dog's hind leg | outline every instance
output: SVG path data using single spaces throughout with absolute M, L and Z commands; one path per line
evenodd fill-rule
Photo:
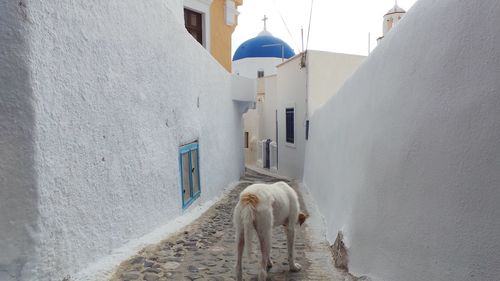
M 242 281 L 242 259 L 244 247 L 244 237 L 243 230 L 241 229 L 239 230 L 238 230 L 236 234 L 237 254 L 237 260 L 235 268 L 236 277 L 236 281 Z
M 272 219 L 272 214 L 270 211 L 269 214 L 259 217 L 259 222 L 256 226 L 256 228 L 260 244 L 261 252 L 261 269 L 258 280 L 261 281 L 265 281 L 267 277 L 268 265 L 269 260 L 270 262 L 270 255 L 272 235 L 272 228 L 273 224 Z
M 288 254 L 288 258 L 290 269 L 290 271 L 295 272 L 300 271 L 301 269 L 301 265 L 295 262 L 294 242 L 295 238 L 295 225 L 291 223 L 290 222 L 286 228 L 287 238 Z

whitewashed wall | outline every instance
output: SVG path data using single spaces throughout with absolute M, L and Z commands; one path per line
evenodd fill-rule
M 297 179 L 301 179 L 303 172 L 305 144 L 305 135 L 306 105 L 305 101 L 306 93 L 306 81 L 307 73 L 306 68 L 300 69 L 299 65 L 300 61 L 300 56 L 296 56 L 278 67 L 277 74 L 277 93 L 278 127 L 278 174 Z M 290 144 L 286 143 L 286 118 L 285 109 L 288 107 L 295 107 L 294 134 L 295 144 Z
M 22 264 L 34 264 L 33 257 L 36 244 L 36 238 L 33 234 L 36 230 L 37 205 L 38 195 L 36 188 L 36 175 L 34 171 L 34 149 L 33 140 L 35 132 L 34 127 L 35 116 L 31 97 L 32 93 L 29 83 L 30 78 L 28 48 L 29 43 L 27 39 L 26 28 L 28 23 L 25 18 L 24 10 L 17 2 L 0 1 L 0 8 L 0 280 L 11 281 L 13 276 L 20 275 L 23 270 Z
M 237 60 L 232 62 L 232 73 L 245 77 L 250 78 L 257 78 L 257 71 L 262 69 L 264 72 L 264 76 L 268 76 L 276 74 L 276 66 L 282 63 L 282 58 L 266 57 L 264 58 L 246 58 Z
M 260 139 L 269 139 L 276 140 L 276 111 L 278 99 L 277 84 L 277 75 L 273 75 L 264 78 L 265 84 L 265 95 L 264 102 L 262 102 L 261 106 L 259 130 L 260 130 Z
M 307 52 L 308 70 L 309 101 L 308 105 L 309 113 L 311 114 L 329 99 L 334 96 L 347 79 L 353 74 L 366 57 L 364 56 L 310 50 Z
M 500 51 L 500 2 L 495 0 L 475 1 L 444 1 L 422 0 L 417 2 L 404 18 L 387 36 L 333 99 L 317 110 L 312 119 L 311 138 L 307 145 L 304 182 L 310 188 L 327 224 L 329 239 L 334 240 L 338 230 L 343 230 L 349 248 L 350 270 L 356 274 L 366 274 L 374 279 L 387 281 L 448 280 L 478 281 L 497 280 L 500 275 L 500 266 L 498 237 L 500 233 L 500 188 Z
M 257 158 L 257 148 L 256 146 L 259 139 L 259 130 L 258 126 L 259 122 L 259 116 L 258 112 L 259 112 L 260 103 L 256 102 L 256 109 L 250 109 L 243 115 L 244 131 L 243 133 L 248 132 L 248 147 L 244 149 L 245 153 L 245 165 L 255 165 Z
M 305 140 L 307 114 L 311 115 L 319 107 L 329 98 L 335 95 L 337 91 L 359 66 L 365 57 L 360 56 L 317 51 L 312 50 L 307 52 L 307 67 L 300 68 L 300 56 L 296 56 L 277 68 L 277 93 L 274 108 L 278 108 L 278 124 L 279 130 L 278 144 L 279 148 L 278 173 L 285 176 L 302 180 L 306 139 Z M 292 146 L 286 142 L 286 126 L 285 111 L 286 107 L 295 107 L 295 142 Z M 265 119 L 261 126 L 274 128 L 271 123 L 274 119 L 274 110 L 272 119 Z M 305 113 L 308 106 L 309 113 Z M 312 122 L 310 126 L 316 126 Z M 308 97 L 306 102 L 306 94 Z
M 230 75 L 186 32 L 182 22 L 182 1 L 132 1 L 114 0 L 101 2 L 34 1 L 20 7 L 17 3 L 0 4 L 0 16 L 9 24 L 0 28 L 1 51 L 0 57 L 12 61 L 12 66 L 0 63 L 0 76 L 2 89 L 0 120 L 2 132 L 0 139 L 1 159 L 0 179 L 2 183 L 0 234 L 0 280 L 58 280 L 85 268 L 87 264 L 109 254 L 111 250 L 145 234 L 183 214 L 179 180 L 178 146 L 199 139 L 200 149 L 201 196 L 195 205 L 219 196 L 229 183 L 238 179 L 243 170 L 241 103 L 232 102 Z

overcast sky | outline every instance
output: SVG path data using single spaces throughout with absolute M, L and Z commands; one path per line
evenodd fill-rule
M 382 27 L 383 15 L 394 6 L 394 0 L 314 0 L 308 48 L 310 49 L 353 54 L 368 55 L 368 33 L 371 33 L 371 50 L 376 46 L 376 38 L 382 35 Z M 273 35 L 280 38 L 286 42 L 298 53 L 301 49 L 301 25 L 304 29 L 304 45 L 306 45 L 311 0 L 244 0 L 243 5 L 238 8 L 239 12 L 238 25 L 233 35 L 233 53 L 240 44 L 249 39 L 256 36 L 263 28 L 263 19 L 264 14 L 268 17 L 267 28 Z M 398 6 L 408 11 L 417 0 L 398 0 Z M 286 24 L 290 32 L 288 32 L 283 20 Z

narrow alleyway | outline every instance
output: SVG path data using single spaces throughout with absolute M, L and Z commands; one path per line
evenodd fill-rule
M 249 185 L 256 182 L 275 182 L 281 180 L 249 170 L 239 184 L 204 214 L 189 226 L 159 243 L 148 247 L 129 260 L 122 263 L 110 281 L 125 281 L 140 280 L 153 281 L 176 280 L 234 280 L 235 251 L 234 246 L 234 230 L 232 224 L 232 213 L 240 192 Z M 288 271 L 286 237 L 282 228 L 275 228 L 273 232 L 273 240 L 271 254 L 274 265 L 269 274 L 268 280 L 282 281 L 287 280 L 339 280 L 352 281 L 356 280 L 348 274 L 340 272 L 334 269 L 330 251 L 327 243 L 309 233 L 313 231 L 307 221 L 303 226 L 297 228 L 296 249 L 297 262 L 302 265 L 302 271 L 294 273 Z M 257 280 L 259 251 L 254 240 L 253 255 L 250 259 L 245 255 L 243 261 L 244 280 Z M 308 212 L 303 198 L 298 191 L 303 212 Z M 294 181 L 287 181 L 297 192 L 298 186 Z

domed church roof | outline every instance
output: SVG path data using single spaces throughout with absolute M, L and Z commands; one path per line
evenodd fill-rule
M 258 36 L 248 40 L 241 44 L 237 49 L 233 57 L 233 61 L 234 61 L 246 58 L 273 57 L 279 58 L 283 58 L 287 59 L 294 56 L 295 54 L 293 50 L 287 43 L 280 39 L 271 35 L 272 34 L 266 31 L 265 32 L 261 32 Z M 282 51 L 282 45 L 283 47 L 283 54 Z

